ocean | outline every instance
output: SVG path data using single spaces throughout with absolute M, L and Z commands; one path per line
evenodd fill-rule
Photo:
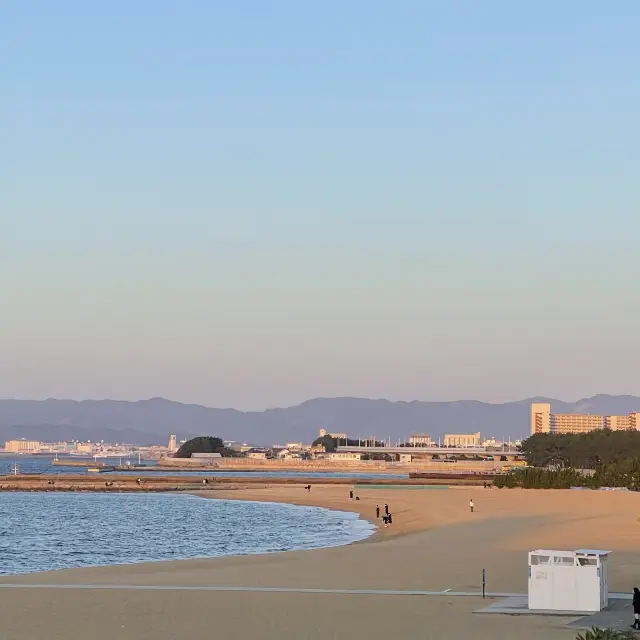
M 373 533 L 374 526 L 352 513 L 292 505 L 211 499 L 187 495 L 162 494 L 42 493 L 17 492 L 0 494 L 0 575 L 22 574 L 51 570 L 104 565 L 265 553 L 338 546 L 365 539 Z

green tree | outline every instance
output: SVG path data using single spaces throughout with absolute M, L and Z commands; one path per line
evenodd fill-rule
M 362 456 L 362 460 L 382 461 L 389 462 L 395 461 L 396 457 L 386 453 L 367 453 Z
M 573 468 L 596 469 L 603 465 L 617 464 L 629 459 L 640 458 L 640 432 L 633 430 L 612 431 L 608 430 L 598 430 L 583 434 L 556 434 L 550 433 L 536 434 L 523 441 L 520 450 L 528 464 L 533 467 Z
M 325 452 L 334 452 L 340 446 L 345 446 L 354 447 L 365 446 L 367 441 L 352 439 L 337 439 L 328 434 L 324 436 L 320 437 L 313 441 L 312 445 L 316 446 L 320 445 L 324 447 Z M 371 444 L 377 447 L 383 447 L 385 446 L 383 442 L 376 441 Z
M 576 640 L 628 640 L 636 637 L 634 633 L 630 631 L 621 631 L 610 629 L 603 629 L 594 627 L 583 634 L 579 634 L 576 636 Z
M 337 447 L 337 440 L 327 434 L 313 441 L 312 446 L 322 446 L 326 452 L 330 453 L 335 451 Z
M 219 437 L 203 436 L 199 436 L 191 439 L 185 442 L 178 450 L 174 457 L 179 458 L 190 458 L 193 453 L 219 453 L 225 457 L 233 456 L 235 452 L 233 452 L 225 447 L 223 442 Z

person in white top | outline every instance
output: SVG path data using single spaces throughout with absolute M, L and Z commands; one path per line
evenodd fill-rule
M 474 511 L 474 503 L 473 499 L 470 499 L 469 506 L 470 508 L 470 512 L 473 513 Z

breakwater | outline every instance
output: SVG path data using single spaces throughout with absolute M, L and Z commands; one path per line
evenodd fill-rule
M 30 475 L 29 474 L 0 476 L 0 491 L 42 491 L 46 492 L 63 491 L 132 492 L 167 492 L 196 490 L 224 490 L 237 489 L 247 485 L 263 487 L 277 485 L 298 485 L 302 487 L 308 485 L 336 485 L 353 486 L 355 481 L 359 486 L 376 485 L 396 486 L 435 485 L 481 486 L 487 479 L 480 476 L 470 476 L 463 478 L 452 478 L 450 474 L 437 474 L 428 478 L 409 479 L 405 478 L 381 478 L 371 479 L 299 477 L 274 478 L 244 477 L 229 478 L 212 476 L 164 476 L 108 475 L 52 474 Z

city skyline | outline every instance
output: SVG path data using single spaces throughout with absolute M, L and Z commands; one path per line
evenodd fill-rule
M 24 401 L 20 400 L 0 400 L 0 440 L 26 437 L 32 440 L 91 440 L 102 439 L 113 442 L 166 442 L 167 433 L 175 433 L 185 437 L 207 435 L 258 443 L 293 441 L 315 438 L 319 429 L 340 433 L 348 433 L 363 438 L 379 437 L 406 438 L 415 433 L 427 433 L 436 440 L 449 433 L 473 433 L 479 431 L 487 438 L 518 439 L 530 434 L 530 407 L 532 402 L 544 402 L 543 398 L 530 398 L 507 404 L 489 404 L 470 400 L 445 403 L 435 402 L 392 402 L 387 400 L 355 398 L 315 398 L 295 406 L 255 412 L 244 412 L 231 408 L 218 408 L 183 404 L 159 398 L 134 402 L 106 400 L 75 401 L 69 400 Z M 611 416 L 626 416 L 640 409 L 640 397 L 599 395 L 573 403 L 550 399 L 553 412 L 560 414 L 593 414 Z M 615 426 L 622 426 L 625 420 L 619 420 Z
M 293 405 L 317 396 L 508 400 L 529 395 L 578 398 L 601 392 L 639 393 L 636 275 L 640 269 L 636 240 L 640 232 L 636 111 L 640 93 L 636 82 L 638 3 L 622 0 L 612 8 L 593 1 L 539 2 L 533 8 L 499 0 L 459 7 L 444 3 L 336 2 L 222 3 L 114 2 L 93 6 L 77 0 L 38 1 L 4 6 L 1 21 L 3 152 L 0 156 L 0 290 L 0 395 L 25 398 L 166 398 L 244 410 Z

